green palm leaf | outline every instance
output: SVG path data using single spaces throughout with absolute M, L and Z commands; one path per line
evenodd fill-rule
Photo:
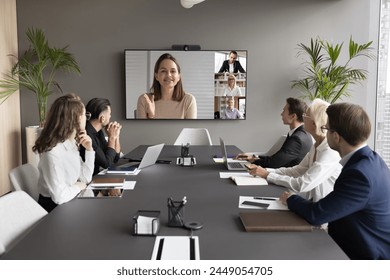
M 44 123 L 45 119 L 47 98 L 51 94 L 56 91 L 62 92 L 60 85 L 55 79 L 55 76 L 58 71 L 63 71 L 76 73 L 80 73 L 79 67 L 73 55 L 67 51 L 68 46 L 61 48 L 50 47 L 43 31 L 40 29 L 29 28 L 26 33 L 30 46 L 12 67 L 6 78 L 0 81 L 0 99 L 2 103 L 11 95 L 19 89 L 24 88 L 36 95 L 39 114 L 40 125 Z
M 339 44 L 330 43 L 319 38 L 311 39 L 310 47 L 302 43 L 298 44 L 299 49 L 298 56 L 303 55 L 308 56 L 303 73 L 303 77 L 297 80 L 293 80 L 291 87 L 299 90 L 302 94 L 301 98 L 305 98 L 312 100 L 316 98 L 320 98 L 329 102 L 333 103 L 342 98 L 350 96 L 348 89 L 349 84 L 355 84 L 367 79 L 368 73 L 366 70 L 352 68 L 348 65 L 352 59 L 359 57 L 366 57 L 370 59 L 376 59 L 372 52 L 372 42 L 365 43 L 360 45 L 353 41 L 351 36 L 349 43 L 349 59 L 343 64 L 338 63 L 341 53 L 343 47 L 343 43 Z

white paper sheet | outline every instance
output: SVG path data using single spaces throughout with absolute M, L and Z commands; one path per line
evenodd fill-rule
M 198 236 L 157 236 L 155 240 L 152 256 L 151 260 L 156 260 L 158 252 L 160 241 L 162 239 L 164 239 L 163 247 L 161 255 L 161 260 L 190 260 L 190 238 L 194 238 L 195 242 L 195 259 L 198 260 L 200 259 L 199 250 L 199 240 Z
M 126 190 L 134 190 L 136 182 L 137 181 L 125 181 L 124 184 L 123 189 Z

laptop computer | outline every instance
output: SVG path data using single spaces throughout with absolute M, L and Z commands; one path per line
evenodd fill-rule
M 238 160 L 228 159 L 227 155 L 226 148 L 224 141 L 221 137 L 220 139 L 220 143 L 222 155 L 223 160 L 224 164 L 228 170 L 234 170 L 232 171 L 238 170 L 236 171 L 249 170 L 244 165 L 249 163 L 246 161 Z
M 127 163 L 122 165 L 110 167 L 108 168 L 107 173 L 134 173 L 139 170 L 143 169 L 147 167 L 155 164 L 164 146 L 164 144 L 159 144 L 152 146 L 148 147 L 140 163 L 135 164 L 133 163 Z

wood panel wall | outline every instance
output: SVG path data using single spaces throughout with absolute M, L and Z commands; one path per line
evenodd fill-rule
M 9 192 L 11 189 L 8 174 L 11 169 L 21 164 L 21 133 L 20 110 L 20 102 L 19 93 L 15 93 L 3 103 L 0 106 L 0 195 Z M 16 56 L 18 55 L 17 33 L 16 0 L 0 0 L 0 79 L 4 78 L 4 74 L 9 72 L 13 63 L 15 63 L 15 59 L 7 55 L 12 54 Z

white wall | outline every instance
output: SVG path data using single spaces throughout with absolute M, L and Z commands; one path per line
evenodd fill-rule
M 350 36 L 360 43 L 372 40 L 377 48 L 379 9 L 379 0 L 294 0 L 265 1 L 251 0 L 208 0 L 189 9 L 182 8 L 177 0 L 118 0 L 114 1 L 98 0 L 51 0 L 18 0 L 18 27 L 21 51 L 27 47 L 23 32 L 30 26 L 43 28 L 50 42 L 60 47 L 69 44 L 81 67 L 82 76 L 65 75 L 61 77 L 65 90 L 78 93 L 86 103 L 91 97 L 109 97 L 113 106 L 113 118 L 121 122 L 124 128 L 122 134 L 122 145 L 125 152 L 141 144 L 172 143 L 182 127 L 205 127 L 209 129 L 213 142 L 217 144 L 219 135 L 229 144 L 237 144 L 242 150 L 267 150 L 271 143 L 288 130 L 281 122 L 280 112 L 287 97 L 299 95 L 290 92 L 290 81 L 297 78 L 301 61 L 296 55 L 298 42 L 309 43 L 311 37 L 319 37 L 336 42 L 348 41 Z M 173 44 L 199 44 L 204 49 L 248 49 L 247 120 L 230 122 L 216 121 L 155 121 L 149 122 L 125 120 L 124 75 L 124 63 L 123 50 L 127 48 L 169 48 Z M 376 63 L 363 61 L 360 66 L 370 71 L 370 80 L 354 90 L 354 101 L 366 107 L 372 115 L 375 105 Z M 37 124 L 36 110 L 32 105 L 34 101 L 33 96 L 22 94 L 22 126 Z

